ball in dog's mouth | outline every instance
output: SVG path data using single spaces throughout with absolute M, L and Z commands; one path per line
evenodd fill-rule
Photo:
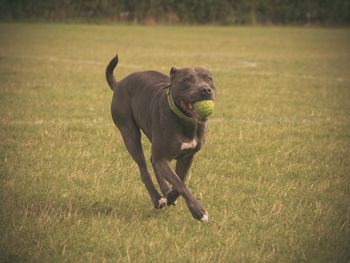
M 180 103 L 181 108 L 185 111 L 188 115 L 193 116 L 200 120 L 206 120 L 208 116 L 209 116 L 213 113 L 214 109 L 214 101 L 212 100 L 207 100 L 197 101 L 192 103 L 187 101 L 181 100 Z
M 203 100 L 195 102 L 193 106 L 194 110 L 200 117 L 204 118 L 209 117 L 212 113 L 213 115 L 215 105 L 214 101 L 209 99 L 210 100 Z

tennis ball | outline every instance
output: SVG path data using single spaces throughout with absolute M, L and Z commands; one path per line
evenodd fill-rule
M 195 102 L 193 106 L 196 113 L 201 117 L 207 117 L 211 115 L 214 111 L 214 101 L 212 100 L 203 100 L 201 101 Z

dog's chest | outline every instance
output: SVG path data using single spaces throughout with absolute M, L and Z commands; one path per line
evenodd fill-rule
M 185 150 L 192 149 L 196 148 L 197 144 L 197 140 L 194 138 L 192 141 L 188 142 L 182 142 L 180 148 L 182 149 L 180 150 Z

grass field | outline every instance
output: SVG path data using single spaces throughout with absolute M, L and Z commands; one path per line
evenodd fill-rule
M 350 262 L 350 29 L 254 27 L 192 27 L 56 24 L 0 24 L 0 262 Z M 205 224 L 193 220 L 182 198 L 177 206 L 158 211 L 153 209 L 147 193 L 140 179 L 137 168 L 125 150 L 120 134 L 113 124 L 109 112 L 111 93 L 104 80 L 104 67 L 117 50 L 121 60 L 116 74 L 119 79 L 134 71 L 153 69 L 168 73 L 171 66 L 206 66 L 213 70 L 218 90 L 216 112 L 210 120 L 207 143 L 195 159 L 189 184 L 209 212 L 209 222 Z M 149 157 L 150 144 L 144 139 L 145 153 Z

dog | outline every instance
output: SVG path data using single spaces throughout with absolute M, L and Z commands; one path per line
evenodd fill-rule
M 113 91 L 111 111 L 113 121 L 121 133 L 126 148 L 138 166 L 143 181 L 152 201 L 154 208 L 161 209 L 168 205 L 175 205 L 177 198 L 181 195 L 185 200 L 189 210 L 194 218 L 203 222 L 208 221 L 208 214 L 189 188 L 185 180 L 189 172 L 195 153 L 199 151 L 204 143 L 207 126 L 207 118 L 199 116 L 195 111 L 193 105 L 196 101 L 207 100 L 215 100 L 216 90 L 212 74 L 208 69 L 201 67 L 179 69 L 175 67 L 170 68 L 170 77 L 162 73 L 154 71 L 135 72 L 116 82 L 113 72 L 118 63 L 118 54 L 109 63 L 106 68 L 105 74 L 108 85 Z M 148 170 L 141 142 L 141 130 L 151 143 L 151 161 L 161 194 L 156 189 Z M 175 172 L 170 165 L 170 161 L 176 159 Z

